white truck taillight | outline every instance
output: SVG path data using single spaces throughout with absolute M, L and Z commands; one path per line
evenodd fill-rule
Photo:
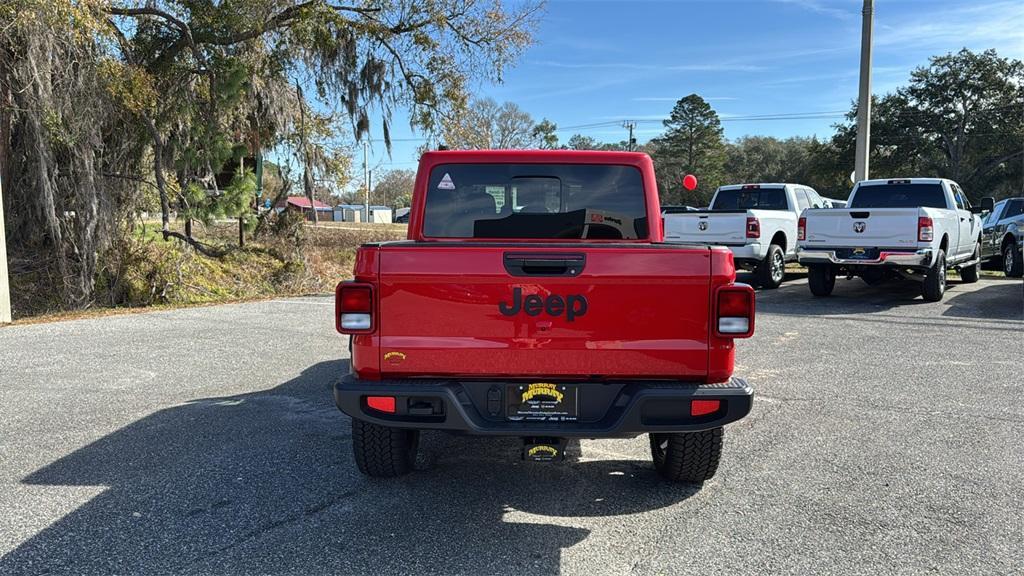
M 760 225 L 759 220 L 755 217 L 747 217 L 746 222 L 746 238 L 760 238 Z
M 800 217 L 798 221 L 798 241 L 806 241 L 806 217 Z
M 353 334 L 372 332 L 374 326 L 373 317 L 373 287 L 369 284 L 350 282 L 342 282 L 337 285 L 336 292 L 336 328 L 340 333 Z
M 744 284 L 729 284 L 718 289 L 716 298 L 715 315 L 715 328 L 717 336 L 728 338 L 743 338 L 750 337 L 754 330 L 755 302 L 755 293 L 751 286 Z
M 929 217 L 919 217 L 918 224 L 918 240 L 922 242 L 931 242 L 934 238 L 934 233 L 933 220 Z

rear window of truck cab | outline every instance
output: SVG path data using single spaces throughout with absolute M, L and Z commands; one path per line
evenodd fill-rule
M 644 239 L 649 236 L 643 180 L 639 169 L 631 166 L 576 164 L 439 164 L 432 169 L 426 190 L 422 230 L 424 236 L 433 238 L 534 239 Z
M 912 208 L 921 207 L 946 208 L 946 200 L 944 191 L 940 183 L 894 183 L 890 184 L 867 185 L 859 187 L 847 208 Z
M 775 210 L 787 210 L 787 202 L 784 188 L 780 187 L 760 188 L 726 189 L 719 190 L 714 200 L 711 210 L 748 210 L 752 209 Z

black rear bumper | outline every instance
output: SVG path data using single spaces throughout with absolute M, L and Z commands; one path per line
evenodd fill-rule
M 411 379 L 367 381 L 348 374 L 335 385 L 334 394 L 337 407 L 350 417 L 392 427 L 447 430 L 477 435 L 540 436 L 587 438 L 631 437 L 650 432 L 690 432 L 716 428 L 741 419 L 751 411 L 754 390 L 743 380 L 736 377 L 719 384 L 700 384 L 691 382 L 647 381 L 579 382 L 579 420 L 568 422 L 534 421 L 512 421 L 505 417 L 503 395 L 510 381 L 468 381 Z M 367 407 L 366 396 L 390 396 L 396 398 L 394 415 Z M 710 414 L 691 416 L 691 400 L 720 400 L 720 409 Z

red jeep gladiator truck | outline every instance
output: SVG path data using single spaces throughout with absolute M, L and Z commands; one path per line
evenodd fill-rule
M 523 458 L 539 460 L 561 459 L 568 438 L 621 438 L 649 434 L 654 466 L 661 475 L 674 481 L 701 482 L 715 475 L 722 446 L 723 426 L 750 413 L 753 389 L 734 376 L 734 339 L 752 336 L 754 325 L 754 293 L 750 286 L 735 283 L 733 256 L 727 248 L 665 243 L 652 159 L 641 153 L 581 151 L 440 151 L 423 154 L 416 180 L 406 240 L 362 245 L 357 252 L 353 279 L 337 286 L 335 318 L 337 331 L 350 336 L 351 371 L 334 386 L 335 404 L 352 419 L 352 441 L 357 467 L 367 476 L 399 476 L 413 469 L 420 429 L 437 429 L 470 434 L 523 437 Z

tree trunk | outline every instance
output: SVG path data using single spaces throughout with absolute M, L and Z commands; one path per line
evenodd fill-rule
M 164 151 L 163 140 L 157 129 L 154 121 L 148 115 L 144 115 L 143 119 L 150 133 L 153 143 L 154 169 L 157 186 L 161 207 L 161 215 L 162 231 L 165 241 L 168 237 L 169 227 L 169 214 L 170 210 L 166 182 L 163 169 L 163 155 Z
M 6 87 L 8 84 L 4 81 L 0 81 L 0 182 L 10 184 L 10 165 L 9 156 L 11 148 L 12 109 L 13 105 L 13 101 L 10 92 Z
M 302 149 L 304 169 L 303 178 L 304 189 L 305 195 L 309 202 L 312 213 L 312 220 L 315 226 L 318 222 L 318 217 L 313 192 L 314 187 L 310 170 L 311 161 L 306 140 L 305 125 L 305 109 L 303 95 L 301 87 L 296 86 L 297 94 L 300 107 L 300 144 Z

